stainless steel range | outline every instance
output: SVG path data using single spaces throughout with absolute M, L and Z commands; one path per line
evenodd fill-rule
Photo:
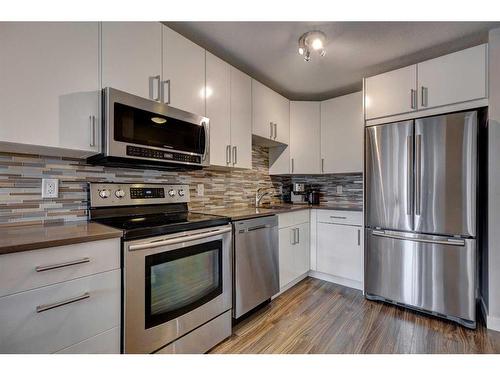
M 231 334 L 232 278 L 231 272 L 232 254 L 232 229 L 228 218 L 189 212 L 187 206 L 189 199 L 189 187 L 183 185 L 132 184 L 90 184 L 90 215 L 92 220 L 123 230 L 122 252 L 123 266 L 123 347 L 124 353 L 203 353 Z

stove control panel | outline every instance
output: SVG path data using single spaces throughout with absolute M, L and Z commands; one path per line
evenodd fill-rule
M 189 196 L 189 185 L 139 184 L 112 183 L 90 183 L 90 207 L 116 206 L 139 205 L 150 204 L 187 203 L 190 201 Z

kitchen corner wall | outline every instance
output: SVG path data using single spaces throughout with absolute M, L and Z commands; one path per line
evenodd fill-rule
M 246 207 L 254 204 L 255 192 L 258 187 L 267 187 L 275 189 L 275 196 L 272 203 L 278 203 L 280 199 L 278 192 L 283 185 L 285 193 L 292 180 L 305 181 L 323 189 L 322 202 L 360 205 L 362 200 L 361 175 L 333 175 L 313 177 L 281 177 L 269 176 L 268 171 L 269 158 L 267 148 L 254 145 L 252 150 L 253 170 L 219 170 L 210 168 L 197 171 L 180 171 L 172 172 L 105 167 L 88 165 L 83 160 L 60 157 L 5 153 L 0 153 L 0 226 L 27 224 L 47 224 L 65 221 L 85 220 L 88 212 L 88 182 L 158 183 L 189 184 L 191 198 L 190 209 L 206 209 L 236 206 Z M 54 199 L 41 199 L 41 182 L 42 178 L 59 178 L 59 197 Z M 334 186 L 339 183 L 344 184 L 344 194 L 336 195 Z M 204 196 L 196 196 L 196 184 L 204 184 Z

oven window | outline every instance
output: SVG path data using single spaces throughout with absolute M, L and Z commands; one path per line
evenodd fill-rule
M 145 296 L 146 300 L 145 323 L 145 329 L 150 328 L 176 318 L 206 303 L 222 293 L 222 240 L 218 240 L 153 255 L 145 257 Z
M 114 103 L 114 140 L 123 142 L 188 152 L 199 154 L 203 154 L 205 146 L 205 134 L 202 126 L 166 116 L 161 115 L 125 105 L 120 103 Z

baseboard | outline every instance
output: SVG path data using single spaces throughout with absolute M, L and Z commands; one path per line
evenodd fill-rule
M 487 328 L 495 331 L 499 331 L 500 333 L 500 317 L 490 316 L 492 315 L 487 315 L 486 318 L 486 322 Z
M 334 283 L 345 286 L 363 291 L 363 283 L 359 281 L 349 279 L 331 275 L 323 273 L 316 271 L 309 271 L 309 276 L 315 278 L 326 281 Z
M 308 277 L 309 273 L 307 272 L 293 280 L 289 283 L 284 286 L 284 287 L 279 290 L 281 291 L 270 298 L 273 299 L 277 297 L 307 277 Z

